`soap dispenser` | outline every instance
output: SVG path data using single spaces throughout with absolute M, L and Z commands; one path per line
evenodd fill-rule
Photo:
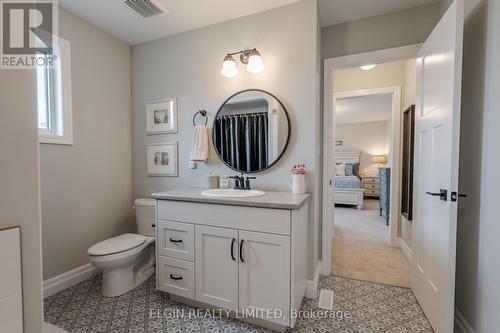
M 219 188 L 219 176 L 213 174 L 213 172 L 209 172 L 211 173 L 207 176 L 207 181 L 206 188 L 209 189 L 215 189 Z

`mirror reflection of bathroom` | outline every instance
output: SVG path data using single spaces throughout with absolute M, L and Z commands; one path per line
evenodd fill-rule
M 334 76 L 335 120 L 335 176 L 333 260 L 333 271 L 342 276 L 352 276 L 360 279 L 406 287 L 410 287 L 410 266 L 400 250 L 396 250 L 391 245 L 391 233 L 395 223 L 400 224 L 401 238 L 411 243 L 411 223 L 403 212 L 399 212 L 402 188 L 394 186 L 400 168 L 405 157 L 397 153 L 402 145 L 409 145 L 403 139 L 399 129 L 403 114 L 400 105 L 410 106 L 415 103 L 416 65 L 415 59 L 411 59 L 368 66 L 335 70 Z M 391 208 L 397 209 L 395 214 L 391 219 Z M 401 94 L 402 86 L 405 94 Z
M 231 96 L 220 108 L 216 116 L 213 129 L 213 139 L 215 148 L 222 161 L 232 169 L 241 172 L 257 172 L 268 168 L 276 162 L 283 155 L 289 140 L 290 130 L 288 114 L 281 102 L 274 96 L 266 92 L 258 90 L 247 90 Z

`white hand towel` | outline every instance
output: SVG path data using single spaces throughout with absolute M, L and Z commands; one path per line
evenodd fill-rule
M 209 157 L 209 150 L 208 131 L 206 125 L 196 125 L 195 128 L 192 145 L 191 147 L 190 158 L 191 161 L 207 161 Z

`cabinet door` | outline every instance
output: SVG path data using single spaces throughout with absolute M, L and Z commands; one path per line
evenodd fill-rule
M 272 318 L 262 318 L 283 325 L 289 325 L 290 297 L 290 237 L 279 235 L 245 231 L 240 230 L 239 235 L 241 251 L 240 255 L 239 280 L 239 310 L 257 313 L 265 314 L 267 310 L 280 309 L 284 317 Z
M 195 250 L 196 284 L 196 300 L 219 307 L 236 310 L 238 305 L 238 230 L 223 228 L 195 225 Z

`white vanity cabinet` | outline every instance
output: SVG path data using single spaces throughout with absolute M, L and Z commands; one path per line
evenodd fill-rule
M 224 204 L 179 201 L 157 198 L 157 288 L 183 298 L 213 307 L 232 310 L 244 315 L 251 314 L 262 320 L 285 327 L 293 327 L 296 321 L 290 315 L 292 309 L 299 310 L 305 291 L 307 280 L 306 272 L 308 197 L 295 209 L 239 206 L 234 203 Z M 278 315 L 267 316 L 270 311 Z

